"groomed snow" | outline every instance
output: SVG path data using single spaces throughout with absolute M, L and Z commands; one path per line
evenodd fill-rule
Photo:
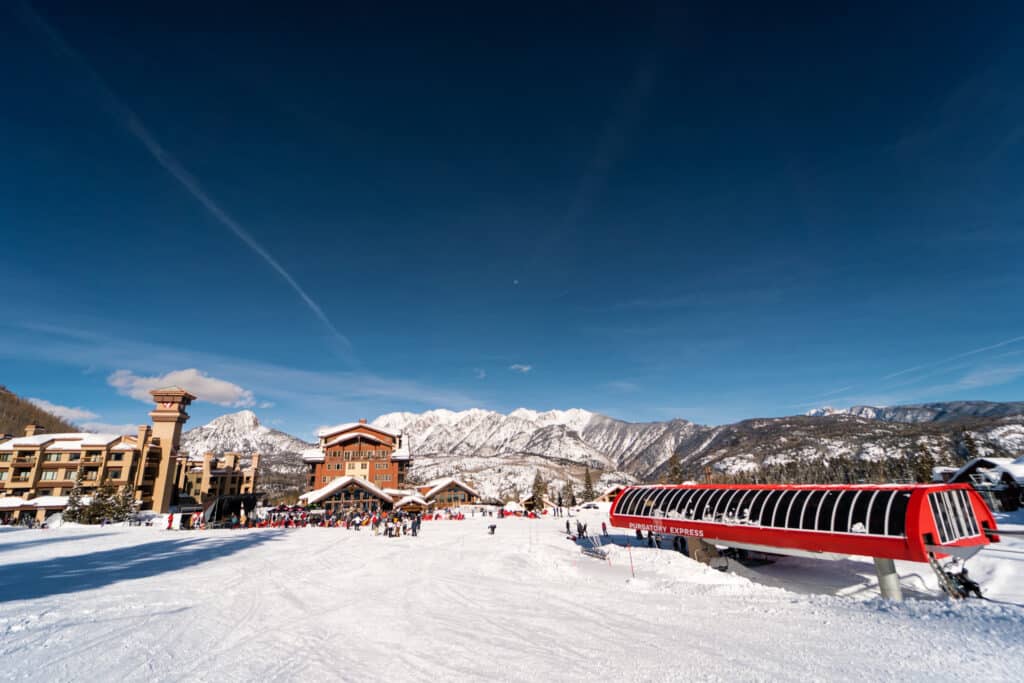
M 1024 651 L 1024 609 L 1003 604 L 926 598 L 890 605 L 868 589 L 841 598 L 832 584 L 810 594 L 763 585 L 787 573 L 804 572 L 804 592 L 813 577 L 832 572 L 828 562 L 779 563 L 760 569 L 754 578 L 715 571 L 668 550 L 612 548 L 608 562 L 587 557 L 564 534 L 565 519 L 475 518 L 424 523 L 421 537 L 389 539 L 341 529 L 174 532 L 157 528 L 69 527 L 51 530 L 0 530 L 0 677 L 22 680 L 358 681 L 719 680 L 1017 680 Z M 1021 584 L 1023 561 L 973 559 L 1007 581 L 990 594 L 1005 598 Z M 586 512 L 590 532 L 600 528 L 604 511 Z M 850 559 L 840 573 L 856 575 L 858 563 Z M 908 571 L 924 575 L 928 567 L 910 564 Z

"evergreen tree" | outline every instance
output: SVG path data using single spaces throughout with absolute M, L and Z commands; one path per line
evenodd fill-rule
M 678 453 L 674 452 L 670 458 L 668 464 L 667 483 L 674 484 L 678 484 L 685 480 L 685 476 L 680 458 Z
M 970 432 L 964 429 L 962 433 L 963 437 L 963 446 L 966 453 L 966 460 L 969 461 L 979 457 L 978 448 L 974 439 Z
M 589 466 L 586 466 L 584 476 L 584 484 L 583 495 L 585 502 L 593 501 L 596 496 L 593 487 L 591 472 Z
M 86 513 L 87 523 L 93 524 L 101 522 L 106 519 L 112 519 L 116 491 L 111 483 L 106 481 L 98 487 L 93 496 L 90 504 L 86 509 Z
M 571 481 L 568 481 L 563 489 L 563 501 L 565 505 L 571 507 L 576 505 L 576 499 L 574 490 Z
M 83 505 L 81 500 L 82 494 L 82 490 L 80 477 L 76 477 L 74 485 L 69 493 L 67 505 L 62 515 L 62 520 L 70 522 L 78 522 L 82 521 Z
M 110 517 L 112 521 L 119 522 L 127 520 L 133 513 L 135 509 L 135 504 L 134 489 L 130 484 L 123 485 L 111 502 Z
M 932 470 L 936 465 L 935 460 L 928 449 L 923 444 L 919 444 L 917 456 L 914 461 L 914 478 L 917 482 L 924 483 L 930 482 L 932 478 Z
M 535 510 L 543 510 L 546 487 L 539 471 L 537 469 L 532 487 L 531 495 L 532 497 L 532 508 Z

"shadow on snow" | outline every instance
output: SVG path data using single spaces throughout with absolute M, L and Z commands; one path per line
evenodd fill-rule
M 95 538 L 112 535 L 109 531 L 105 533 L 95 533 L 75 535 L 57 535 L 45 536 L 39 535 L 36 539 L 0 544 L 0 553 L 7 551 L 29 547 L 37 546 L 66 541 Z M 26 533 L 32 533 L 32 530 L 25 530 Z
M 235 538 L 211 537 L 177 538 L 71 556 L 0 566 L 0 603 L 96 589 L 122 581 L 150 577 L 187 568 L 204 562 L 221 558 L 262 544 L 279 536 L 280 532 L 268 531 L 251 533 L 241 532 Z

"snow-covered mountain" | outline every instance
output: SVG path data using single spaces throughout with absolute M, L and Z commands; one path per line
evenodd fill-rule
M 821 409 L 808 416 L 756 419 L 711 428 L 680 419 L 663 422 L 631 423 L 581 409 L 537 411 L 521 408 L 506 414 L 481 409 L 384 414 L 372 422 L 376 426 L 405 431 L 414 460 L 409 476 L 423 481 L 454 474 L 470 479 L 484 495 L 500 497 L 528 494 L 538 470 L 554 491 L 570 481 L 579 492 L 587 466 L 592 470 L 596 490 L 615 484 L 654 480 L 668 472 L 668 460 L 676 455 L 686 477 L 700 477 L 708 466 L 715 471 L 735 474 L 790 462 L 825 464 L 846 461 L 874 462 L 885 459 L 913 460 L 928 457 L 939 463 L 956 463 L 974 455 L 1017 457 L 1024 453 L 1024 403 L 957 402 L 876 408 L 860 406 L 844 410 Z M 265 489 L 277 492 L 305 486 L 301 452 L 315 445 L 260 424 L 251 410 L 222 416 L 183 435 L 183 449 L 197 455 L 207 452 L 262 453 Z
M 640 474 L 667 459 L 682 440 L 701 430 L 701 426 L 682 420 L 647 423 L 630 423 L 580 409 L 539 412 L 521 408 L 506 414 L 478 409 L 462 411 L 434 410 L 423 413 L 393 413 L 380 416 L 372 423 L 378 426 L 401 430 L 408 435 L 411 451 L 416 455 L 492 457 L 514 455 L 534 455 L 604 470 L 626 469 Z
M 977 456 L 1018 457 L 1024 453 L 1024 416 L 990 417 L 962 417 L 955 420 L 907 421 L 890 421 L 847 413 L 834 413 L 830 415 L 800 416 L 746 420 L 709 429 L 695 439 L 683 443 L 677 451 L 683 470 L 690 476 L 698 476 L 708 465 L 715 471 L 729 474 L 752 473 L 766 466 L 798 465 L 795 480 L 803 480 L 801 473 L 843 462 L 872 463 L 901 460 L 915 462 L 923 458 L 935 464 L 959 465 Z M 654 478 L 664 473 L 667 466 L 663 465 L 650 473 Z M 828 478 L 829 474 L 818 471 L 817 478 Z M 834 472 L 834 481 L 843 478 Z
M 183 432 L 180 450 L 196 457 L 209 452 L 220 454 L 227 452 L 241 453 L 246 459 L 255 453 L 261 453 L 260 476 L 262 489 L 274 493 L 294 488 L 303 489 L 305 482 L 305 466 L 301 459 L 301 452 L 316 446 L 284 432 L 262 425 L 253 411 L 245 410 L 239 412 L 223 415 L 202 426 Z
M 457 474 L 470 478 L 486 495 L 503 496 L 514 490 L 524 494 L 528 492 L 537 471 L 557 489 L 570 480 L 577 489 L 582 485 L 586 466 L 594 470 L 594 488 L 642 479 L 669 458 L 680 444 L 705 428 L 683 420 L 648 423 L 630 423 L 580 409 L 537 411 L 520 408 L 507 414 L 477 409 L 462 411 L 434 410 L 423 413 L 393 413 L 380 416 L 372 424 L 406 432 L 415 458 L 411 474 L 425 480 L 437 476 Z
M 881 407 L 862 405 L 853 406 L 845 409 L 826 407 L 809 410 L 805 415 L 815 417 L 845 414 L 888 422 L 919 423 L 952 421 L 967 418 L 984 417 L 997 418 L 1024 414 L 1024 402 L 956 401 Z

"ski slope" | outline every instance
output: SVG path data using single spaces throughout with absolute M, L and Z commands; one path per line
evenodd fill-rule
M 715 571 L 668 550 L 612 548 L 607 562 L 585 557 L 564 534 L 564 519 L 476 519 L 424 523 L 421 537 L 389 539 L 342 529 L 319 529 L 183 532 L 146 528 L 81 528 L 0 531 L 0 680 L 298 681 L 303 680 L 389 681 L 684 680 L 810 680 L 814 679 L 1017 680 L 1024 651 L 1024 608 L 981 601 L 951 603 L 920 586 L 920 597 L 900 604 L 884 603 L 870 588 L 870 569 L 858 573 L 856 560 L 840 567 L 803 560 L 729 573 Z M 1024 561 L 987 559 L 977 564 L 1008 586 L 1002 598 L 1020 589 Z M 601 511 L 586 516 L 591 532 L 600 527 Z M 910 565 L 906 570 L 923 575 L 927 566 Z M 494 537 L 485 532 L 490 522 L 499 525 Z

